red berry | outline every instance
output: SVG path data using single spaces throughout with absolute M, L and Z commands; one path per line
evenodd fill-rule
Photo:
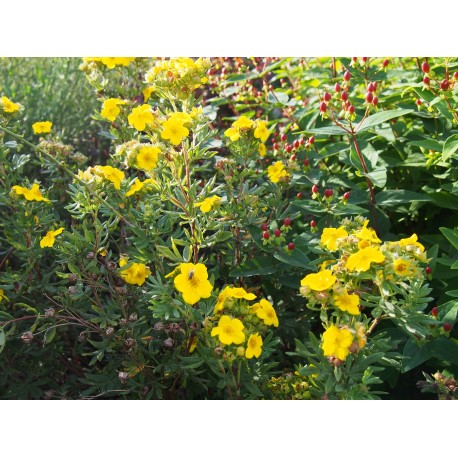
M 264 231 L 262 234 L 263 238 L 266 240 L 268 240 L 270 237 L 270 235 L 268 231 Z
M 378 103 L 378 97 L 374 97 L 372 102 L 375 107 Z
M 368 58 L 369 57 L 362 57 L 362 61 L 365 62 L 367 62 Z
M 444 79 L 440 84 L 440 86 L 443 91 L 447 91 L 449 88 L 449 81 L 446 79 Z
M 341 100 L 346 101 L 348 100 L 348 93 L 345 91 L 344 90 L 341 94 Z
M 353 114 L 355 111 L 355 107 L 352 105 L 350 105 L 348 109 L 348 111 L 351 113 L 349 114 Z
M 430 68 L 429 64 L 425 61 L 424 61 L 421 66 L 423 72 L 425 73 L 429 73 L 430 69 Z
M 367 92 L 366 95 L 365 99 L 367 103 L 371 103 L 373 100 L 373 96 L 372 92 Z
M 339 92 L 341 91 L 341 87 L 337 82 L 334 87 L 335 92 Z
M 279 149 L 279 145 L 276 143 L 274 143 L 273 146 L 274 149 L 277 150 Z
M 276 237 L 280 237 L 281 235 L 281 231 L 280 229 L 276 229 L 274 232 L 274 233 Z
M 345 81 L 349 81 L 351 77 L 351 73 L 347 70 L 344 74 L 343 78 Z
M 417 99 L 415 102 L 417 106 L 421 106 L 422 102 L 420 99 Z
M 445 332 L 450 332 L 452 328 L 452 325 L 449 323 L 447 322 L 443 324 L 443 328 Z
M 308 167 L 309 165 L 309 160 L 308 159 L 304 159 L 303 163 L 305 167 Z
M 424 84 L 426 85 L 430 85 L 430 79 L 429 77 L 425 75 L 423 79 Z
M 289 153 L 292 151 L 292 147 L 291 145 L 287 143 L 285 146 L 285 150 L 288 154 Z
M 343 199 L 348 200 L 350 197 L 350 192 L 346 192 L 345 194 L 344 192 Z
M 315 138 L 314 140 L 314 136 L 311 136 L 308 140 L 309 144 L 314 144 Z
M 303 198 L 303 194 L 304 193 L 301 192 L 297 193 L 296 197 L 299 199 L 302 199 Z
M 373 82 L 369 83 L 367 87 L 367 91 L 372 92 L 374 92 L 376 88 L 375 87 L 373 83 L 371 83 Z
M 326 189 L 324 192 L 324 196 L 327 198 L 331 197 L 333 194 L 333 190 L 331 189 Z
M 298 139 L 297 138 L 293 143 L 293 147 L 297 149 L 298 147 L 299 149 L 300 143 Z
M 319 192 L 319 189 L 317 185 L 315 183 L 312 187 L 312 193 L 314 193 L 315 194 Z
M 439 311 L 438 307 L 433 307 L 431 311 L 431 315 L 435 317 L 437 317 L 439 312 Z
M 287 139 L 287 135 L 283 133 L 281 136 L 281 141 L 286 141 Z
M 427 266 L 425 269 L 425 273 L 428 275 L 430 275 L 432 272 L 432 270 L 430 266 Z
M 325 102 L 323 100 L 320 105 L 320 112 L 322 112 L 322 113 L 326 112 L 327 108 L 327 106 Z
M 382 67 L 387 67 L 389 64 L 389 59 L 385 59 L 382 64 L 384 66 Z
M 299 143 L 301 144 L 299 145 L 304 145 L 305 144 L 305 140 L 303 136 L 302 138 L 301 138 Z
M 315 221 L 316 220 L 312 220 L 310 223 L 311 228 L 315 228 L 317 224 Z
M 284 222 L 284 226 L 287 227 L 291 225 L 291 220 L 288 216 L 287 218 L 285 218 Z
M 295 246 L 296 245 L 292 242 L 290 243 L 289 243 L 287 247 L 289 251 L 290 251 L 294 250 Z
M 267 231 L 268 227 L 267 223 L 262 223 L 261 228 L 263 231 Z
M 324 93 L 323 97 L 326 102 L 329 102 L 331 100 L 331 96 L 328 92 L 324 92 Z
M 453 76 L 455 80 L 458 80 L 458 71 L 454 72 Z
M 291 155 L 290 159 L 291 161 L 295 161 L 297 157 L 296 154 L 292 154 L 294 155 Z

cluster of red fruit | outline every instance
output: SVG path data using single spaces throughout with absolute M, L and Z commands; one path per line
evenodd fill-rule
M 267 223 L 262 223 L 261 228 L 263 232 L 262 231 L 262 236 L 264 240 L 268 241 L 271 237 Z M 286 233 L 291 226 L 292 222 L 292 221 L 288 216 L 283 222 L 283 228 L 288 230 L 285 231 Z M 276 238 L 280 238 L 283 234 L 281 230 L 282 229 L 276 228 L 273 233 Z M 291 251 L 295 249 L 295 245 L 293 242 L 289 242 L 287 246 L 287 250 Z

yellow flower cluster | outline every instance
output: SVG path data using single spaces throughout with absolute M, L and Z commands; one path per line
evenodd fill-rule
M 277 183 L 281 181 L 286 181 L 289 179 L 290 175 L 285 169 L 284 164 L 280 161 L 276 161 L 273 165 L 269 166 L 267 170 L 268 174 L 268 178 L 274 183 Z
M 82 59 L 85 64 L 92 63 L 101 63 L 109 69 L 113 69 L 118 66 L 127 66 L 136 59 L 133 57 L 86 57 Z
M 229 138 L 231 142 L 235 142 L 242 138 L 247 137 L 248 133 L 251 132 L 254 138 L 260 140 L 258 147 L 258 150 L 261 156 L 264 156 L 266 152 L 266 148 L 265 143 L 269 137 L 270 133 L 266 126 L 266 122 L 261 120 L 254 121 L 243 115 L 231 124 L 233 125 L 224 132 L 224 135 Z
M 128 268 L 124 269 L 120 272 L 121 276 L 126 283 L 134 285 L 142 286 L 143 284 L 151 273 L 150 268 L 144 264 L 133 262 Z M 127 264 L 127 260 L 122 257 L 119 263 L 121 268 L 122 268 Z
M 211 337 L 218 337 L 220 344 L 225 346 L 236 345 L 238 346 L 227 350 L 234 356 L 244 357 L 248 359 L 254 358 L 259 358 L 262 352 L 263 341 L 260 332 L 265 331 L 266 327 L 271 326 L 278 327 L 279 323 L 277 315 L 271 303 L 265 299 L 263 299 L 249 306 L 248 302 L 256 299 L 256 295 L 248 292 L 241 287 L 226 286 L 219 294 L 214 310 L 216 316 L 220 315 L 217 325 L 212 328 L 211 333 Z M 246 341 L 246 347 L 240 346 Z
M 211 65 L 210 60 L 200 58 L 196 60 L 189 58 L 173 58 L 169 59 L 158 60 L 152 68 L 146 73 L 145 80 L 149 87 L 153 91 L 160 90 L 167 91 L 171 95 L 177 96 L 179 98 L 187 98 L 191 92 L 207 82 L 206 73 L 209 69 Z
M 354 320 L 361 315 L 361 302 L 367 294 L 377 294 L 377 288 L 383 282 L 390 282 L 395 285 L 408 280 L 416 280 L 423 275 L 418 268 L 419 262 L 427 262 L 424 247 L 418 241 L 416 234 L 396 242 L 383 243 L 372 228 L 368 227 L 369 220 L 357 216 L 354 221 L 345 219 L 339 228 L 325 228 L 321 235 L 320 242 L 326 257 L 319 272 L 306 275 L 301 281 L 300 293 L 307 298 L 309 305 L 331 311 L 336 323 L 328 325 L 323 337 L 323 350 L 325 356 L 331 356 L 344 361 L 350 351 L 357 351 L 366 344 L 364 326 Z M 354 339 L 356 344 L 352 347 Z

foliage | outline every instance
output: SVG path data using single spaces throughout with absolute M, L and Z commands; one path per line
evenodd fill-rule
M 4 399 L 223 399 L 373 399 L 404 396 L 397 384 L 401 375 L 420 369 L 449 380 L 441 389 L 429 376 L 416 389 L 448 398 L 458 367 L 454 326 L 458 310 L 458 293 L 453 281 L 458 263 L 458 189 L 456 185 L 458 60 L 445 58 L 261 58 L 165 59 L 83 58 L 77 71 L 73 60 L 42 59 L 26 72 L 27 87 L 5 78 L 0 105 L 0 244 L 0 397 Z M 72 81 L 76 101 L 60 84 L 51 101 L 36 95 L 52 92 L 54 78 Z M 9 60 L 0 64 L 2 74 L 20 76 L 19 61 Z M 98 129 L 101 143 L 96 152 L 80 148 Z M 104 142 L 110 141 L 110 155 L 104 154 Z M 91 85 L 97 97 L 85 98 Z M 95 108 L 91 121 L 86 110 Z

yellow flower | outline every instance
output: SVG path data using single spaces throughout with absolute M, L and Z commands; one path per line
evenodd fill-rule
M 245 358 L 250 359 L 254 357 L 259 358 L 262 352 L 262 347 L 263 343 L 262 338 L 258 333 L 253 333 L 248 339 L 246 352 L 245 350 Z
M 50 202 L 49 199 L 43 197 L 39 189 L 39 188 L 38 184 L 34 183 L 30 190 L 26 188 L 19 186 L 16 185 L 12 187 L 12 191 L 13 191 L 18 195 L 22 195 L 29 201 L 41 201 Z
M 166 121 L 163 124 L 164 129 L 161 133 L 161 138 L 168 140 L 174 145 L 176 146 L 181 143 L 181 141 L 189 135 L 189 130 L 183 125 L 184 121 L 178 117 L 174 116 L 176 117 L 171 117 Z
M 113 183 L 115 189 L 120 190 L 120 182 L 124 179 L 125 173 L 120 170 L 116 168 L 109 166 L 95 166 L 94 169 L 95 173 L 109 181 Z
M 224 314 L 219 320 L 218 325 L 212 329 L 211 333 L 211 337 L 218 336 L 221 343 L 225 345 L 231 345 L 232 343 L 239 344 L 245 341 L 245 335 L 243 331 L 244 327 L 243 323 L 239 319 L 230 317 Z
M 323 342 L 322 347 L 324 356 L 331 356 L 333 355 L 340 360 L 344 361 L 349 353 L 349 349 L 353 341 L 353 337 L 351 332 L 347 329 L 340 329 L 334 325 L 331 325 L 323 334 Z
M 269 166 L 267 170 L 268 174 L 268 178 L 274 183 L 278 183 L 281 180 L 285 180 L 289 177 L 289 173 L 285 170 L 284 171 L 284 166 L 282 162 L 278 161 L 274 164 L 270 166 Z
M 202 201 L 203 202 L 198 202 L 194 204 L 194 207 L 200 207 L 200 210 L 205 213 L 210 212 L 214 207 L 219 205 L 221 203 L 222 199 L 221 197 L 215 195 L 207 198 Z
M 126 102 L 120 99 L 116 98 L 111 98 L 104 101 L 103 104 L 101 112 L 101 116 L 108 120 L 113 122 L 116 119 L 120 112 L 120 108 L 117 106 L 126 104 Z
M 258 121 L 256 129 L 254 131 L 254 137 L 259 139 L 264 143 L 266 142 L 270 134 L 266 126 L 266 122 L 264 121 Z
M 253 300 L 257 297 L 252 293 L 247 293 L 244 288 L 226 286 L 220 293 L 218 297 L 217 302 L 215 306 L 215 313 L 222 311 L 227 304 L 232 302 L 231 299 L 240 299 Z
M 152 93 L 155 92 L 155 87 L 146 87 L 142 92 L 144 98 L 144 102 L 147 102 L 151 96 Z
M 49 133 L 51 132 L 52 127 L 53 123 L 49 121 L 45 121 L 41 122 L 37 122 L 32 125 L 33 130 L 34 134 Z
M 233 142 L 237 141 L 240 137 L 240 133 L 238 129 L 231 127 L 232 128 L 228 128 L 224 133 L 225 136 L 229 137 L 232 142 Z
M 155 168 L 157 164 L 159 155 L 161 152 L 160 148 L 153 146 L 143 146 L 138 154 L 136 158 L 137 166 L 141 169 L 149 171 Z
M 8 299 L 6 295 L 5 294 L 3 289 L 0 289 L 0 303 L 2 300 L 6 300 Z
M 2 107 L 4 112 L 9 113 L 13 113 L 20 110 L 20 106 L 21 105 L 13 102 L 5 96 L 2 96 L 1 101 Z
M 259 318 L 264 321 L 264 324 L 268 326 L 272 325 L 278 328 L 279 324 L 279 321 L 277 316 L 275 310 L 270 302 L 265 299 L 261 299 L 260 302 L 256 303 L 251 306 L 252 311 L 254 311 Z
M 355 294 L 348 294 L 345 289 L 343 294 L 335 295 L 334 297 L 334 301 L 336 305 L 340 310 L 345 311 L 353 315 L 359 315 L 360 311 L 358 306 L 360 302 L 359 296 Z
M 189 304 L 195 304 L 202 298 L 206 298 L 210 297 L 213 287 L 208 280 L 208 275 L 206 266 L 200 263 L 196 264 L 190 263 L 183 263 L 179 265 L 181 273 L 174 278 L 174 284 L 176 289 L 183 294 L 183 300 Z
M 247 130 L 249 129 L 253 126 L 254 122 L 252 120 L 245 116 L 242 116 L 232 124 L 232 126 L 240 130 Z
M 145 282 L 147 277 L 151 274 L 150 268 L 144 264 L 140 263 L 133 263 L 130 267 L 122 271 L 121 272 L 121 276 L 125 281 L 126 283 L 133 284 L 140 286 Z M 127 264 L 124 261 L 123 265 Z M 120 263 L 121 266 L 121 260 Z
M 333 276 L 331 271 L 326 270 L 319 271 L 321 272 L 306 275 L 301 281 L 301 286 L 308 286 L 311 290 L 318 291 L 323 291 L 331 288 L 337 279 L 335 276 Z
M 170 115 L 169 120 L 171 120 L 176 121 L 182 123 L 183 125 L 192 123 L 192 117 L 190 114 L 183 112 L 174 112 Z
M 264 143 L 259 143 L 258 151 L 260 155 L 261 157 L 262 155 L 262 157 L 266 155 L 267 149 Z
M 193 353 L 197 345 L 198 339 L 196 335 L 192 336 L 188 339 L 188 343 L 189 353 Z
M 336 251 L 338 248 L 338 241 L 339 239 L 347 237 L 348 235 L 347 231 L 342 226 L 338 228 L 324 228 L 321 238 L 321 244 L 325 246 L 329 251 Z
M 414 246 L 419 248 L 421 253 L 423 253 L 425 249 L 424 250 L 424 246 L 421 243 L 417 242 L 418 238 L 416 234 L 414 233 L 411 237 L 402 239 L 398 242 L 401 247 L 403 247 Z
M 143 181 L 143 182 L 136 178 L 134 182 L 129 188 L 129 189 L 126 193 L 126 197 L 133 195 L 142 189 L 145 185 L 150 184 L 156 184 L 155 180 L 151 178 L 149 178 Z
M 99 60 L 109 69 L 113 69 L 117 66 L 127 66 L 136 58 L 130 57 L 103 57 Z
M 405 260 L 400 258 L 396 260 L 395 260 L 393 264 L 393 268 L 396 274 L 400 276 L 412 276 L 415 272 L 414 268 L 412 268 L 412 264 L 409 260 Z
M 367 247 L 351 255 L 348 259 L 346 265 L 347 269 L 356 271 L 361 272 L 369 270 L 372 262 L 377 263 L 381 263 L 385 260 L 385 256 L 380 252 L 378 248 L 371 247 Z
M 128 121 L 129 125 L 133 126 L 136 130 L 140 131 L 144 131 L 147 124 L 149 125 L 154 122 L 154 116 L 151 110 L 151 106 L 148 104 L 144 104 L 138 107 L 137 107 L 132 110 L 131 114 L 128 115 Z
M 372 229 L 368 229 L 367 226 L 369 222 L 370 221 L 366 220 L 362 228 L 354 234 L 356 237 L 362 241 L 366 241 L 376 243 L 381 243 L 381 241 L 377 236 L 374 230 Z
M 45 236 L 41 239 L 40 243 L 40 247 L 43 248 L 47 247 L 51 247 L 54 245 L 56 236 L 60 234 L 64 231 L 63 227 L 60 228 L 54 231 L 48 231 Z

